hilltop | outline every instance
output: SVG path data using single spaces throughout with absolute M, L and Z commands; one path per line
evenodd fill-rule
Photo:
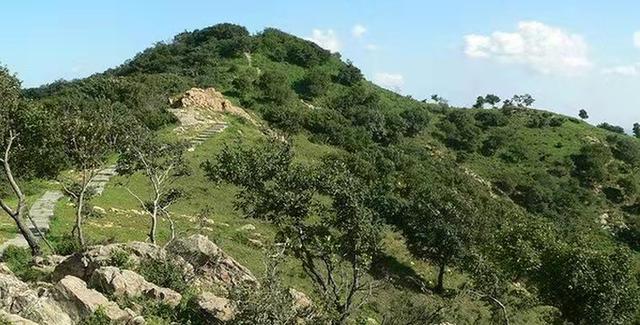
M 4 77 L 14 85 L 1 93 L 4 107 L 24 108 L 17 119 L 3 119 L 4 126 L 22 131 L 14 160 L 23 162 L 14 169 L 31 203 L 49 189 L 65 190 L 70 198 L 58 201 L 46 238 L 58 255 L 86 254 L 88 244 L 104 245 L 154 239 L 160 245 L 196 234 L 204 235 L 268 285 L 253 295 L 243 291 L 240 301 L 252 301 L 235 321 L 249 323 L 260 313 L 282 314 L 290 305 L 269 298 L 291 287 L 306 293 L 317 308 L 314 322 L 407 324 L 430 323 L 477 323 L 544 324 L 568 322 L 579 324 L 638 322 L 638 250 L 640 246 L 640 180 L 637 175 L 640 159 L 640 139 L 592 126 L 581 120 L 531 108 L 533 102 L 518 96 L 499 107 L 452 108 L 441 98 L 424 102 L 383 89 L 366 80 L 355 65 L 309 42 L 270 27 L 252 36 L 243 26 L 221 24 L 177 35 L 172 41 L 153 45 L 122 65 L 84 79 L 60 82 L 21 91 L 7 72 Z M 148 231 L 154 193 L 146 164 L 139 161 L 144 149 L 154 153 L 143 157 L 154 159 L 154 172 L 169 166 L 170 184 L 156 201 L 167 202 L 158 215 L 157 236 Z M 110 178 L 102 195 L 87 195 L 87 203 L 72 195 L 83 182 L 82 172 L 96 170 L 115 164 L 120 175 Z M 47 272 L 33 274 L 31 261 L 18 250 L 3 259 L 22 280 L 53 280 Z M 172 313 L 141 303 L 139 314 L 160 324 L 184 321 L 187 306 L 171 307 Z M 170 271 L 134 268 L 156 285 L 171 287 Z M 79 205 L 83 208 L 85 242 L 79 243 L 76 223 Z M 16 232 L 13 221 L 5 217 L 0 238 L 11 238 Z M 13 204 L 11 188 L 3 184 L 3 197 Z M 188 304 L 190 288 L 175 288 Z M 206 120 L 205 127 L 189 126 L 188 119 Z M 278 256 L 277 267 L 264 267 L 273 255 Z M 197 145 L 191 151 L 182 146 L 185 140 Z M 234 300 L 233 289 L 219 295 Z M 189 106 L 198 113 L 182 115 Z M 282 321 L 261 319 L 265 325 Z

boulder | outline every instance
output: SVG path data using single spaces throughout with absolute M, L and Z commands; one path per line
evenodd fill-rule
M 49 295 L 49 291 L 45 288 L 41 288 L 37 291 L 32 289 L 25 283 L 16 277 L 4 264 L 0 264 L 0 307 L 11 313 L 41 324 L 58 324 L 63 325 L 72 324 L 70 317 L 64 312 L 53 298 Z
M 72 276 L 66 276 L 56 284 L 54 294 L 56 299 L 64 311 L 71 317 L 74 322 L 78 322 L 82 319 L 90 316 L 100 308 L 112 323 L 125 324 L 132 318 L 127 311 L 123 310 L 115 303 L 109 300 L 99 292 L 95 290 L 87 288 L 86 283 L 79 278 Z
M 301 312 L 310 310 L 312 308 L 313 304 L 312 300 L 305 294 L 293 288 L 289 288 L 289 293 L 293 301 L 293 309 L 297 312 Z
M 136 297 L 145 296 L 155 299 L 167 305 L 174 307 L 180 303 L 182 296 L 177 292 L 167 288 L 163 288 L 145 280 L 145 278 L 135 272 L 128 270 L 121 270 L 116 267 L 109 266 L 97 269 L 93 274 L 90 281 L 90 285 L 95 288 L 104 293 L 116 296 Z
M 236 286 L 242 284 L 257 284 L 257 280 L 251 272 L 228 255 L 206 237 L 202 235 L 193 235 L 189 237 L 177 239 L 171 242 L 166 248 L 168 253 L 174 256 L 180 256 L 193 266 L 199 282 L 208 282 L 208 280 L 218 284 L 223 284 L 227 286 Z
M 0 310 L 0 319 L 6 320 L 9 324 L 20 325 L 38 325 L 38 323 L 36 323 L 30 320 L 24 318 L 18 315 L 8 313 L 2 310 Z
M 55 282 L 59 281 L 67 275 L 71 275 L 79 278 L 88 281 L 95 270 L 103 266 L 108 266 L 112 264 L 112 257 L 118 252 L 124 251 L 130 255 L 129 260 L 134 267 L 138 265 L 143 260 L 150 259 L 154 260 L 167 258 L 165 252 L 161 247 L 153 244 L 140 242 L 123 243 L 94 246 L 90 247 L 85 253 L 76 253 L 67 257 L 60 263 L 55 268 L 52 274 L 52 280 Z
M 208 317 L 211 317 L 223 322 L 231 320 L 235 317 L 236 312 L 235 308 L 229 299 L 220 297 L 208 292 L 204 292 L 197 296 L 197 303 L 202 312 Z

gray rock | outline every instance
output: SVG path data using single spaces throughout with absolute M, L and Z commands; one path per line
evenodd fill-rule
M 116 296 L 129 297 L 135 297 L 146 296 L 157 300 L 167 305 L 174 307 L 180 303 L 182 296 L 177 292 L 167 288 L 163 288 L 145 280 L 141 275 L 129 270 L 120 270 L 119 268 L 109 266 L 97 269 L 93 274 L 90 281 L 90 285 L 95 288 L 104 293 Z
M 236 312 L 235 308 L 229 299 L 220 297 L 208 292 L 204 292 L 197 296 L 197 303 L 202 312 L 208 317 L 211 317 L 224 322 L 232 320 L 235 316 Z
M 196 276 L 201 283 L 205 283 L 209 280 L 215 283 L 223 284 L 229 286 L 235 286 L 243 284 L 257 284 L 257 281 L 252 272 L 228 255 L 206 237 L 202 235 L 193 235 L 189 237 L 176 239 L 166 247 L 168 253 L 174 256 L 180 256 L 193 266 Z
M 123 310 L 115 303 L 109 300 L 99 292 L 95 290 L 87 288 L 86 283 L 79 278 L 72 276 L 66 276 L 57 283 L 55 287 L 54 297 L 60 304 L 63 310 L 71 317 L 74 322 L 78 322 L 82 319 L 90 316 L 100 308 L 110 320 L 112 322 L 119 324 L 125 324 L 132 318 L 127 312 Z

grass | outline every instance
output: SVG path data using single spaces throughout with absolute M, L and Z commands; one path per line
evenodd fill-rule
M 228 129 L 203 143 L 193 152 L 188 152 L 186 156 L 192 173 L 177 180 L 174 185 L 187 191 L 188 197 L 176 203 L 171 209 L 179 236 L 200 233 L 206 235 L 226 252 L 259 276 L 263 274 L 265 263 L 265 252 L 251 244 L 247 238 L 259 239 L 268 246 L 273 240 L 275 229 L 266 221 L 244 218 L 234 207 L 236 187 L 226 184 L 214 184 L 207 179 L 199 165 L 208 159 L 213 159 L 224 145 L 241 139 L 246 142 L 254 142 L 264 137 L 256 128 L 231 117 Z M 138 202 L 128 193 L 127 188 L 136 193 L 141 193 L 143 198 L 150 196 L 150 189 L 146 180 L 140 173 L 129 176 L 116 176 L 108 183 L 103 194 L 89 202 L 109 212 L 104 216 L 87 220 L 85 227 L 86 236 L 91 243 L 145 241 L 150 220 L 148 216 L 143 214 Z M 385 271 L 370 275 L 372 279 L 377 279 L 385 283 L 382 290 L 375 294 L 363 312 L 363 317 L 375 317 L 388 308 L 386 301 L 408 289 L 416 295 L 419 291 L 415 279 L 426 281 L 428 286 L 435 280 L 436 270 L 431 264 L 413 259 L 397 233 L 387 229 L 384 241 L 385 260 L 381 261 L 386 267 Z M 289 256 L 281 265 L 283 282 L 304 292 L 313 293 L 313 288 L 296 259 Z M 50 236 L 61 237 L 70 233 L 74 223 L 73 208 L 68 200 L 62 198 L 55 209 L 56 217 L 52 220 Z M 314 161 L 336 150 L 332 147 L 312 143 L 303 135 L 297 135 L 293 139 L 297 159 L 301 161 Z M 467 281 L 466 276 L 451 270 L 447 275 L 447 286 L 456 288 Z M 164 244 L 170 235 L 168 223 L 161 219 L 158 234 L 159 242 Z M 209 221 L 200 227 L 198 220 L 203 211 L 207 212 L 206 217 Z M 256 231 L 242 231 L 238 228 L 251 223 L 256 227 Z M 176 136 L 164 131 L 163 136 Z M 441 300 L 436 296 L 430 296 L 436 300 Z

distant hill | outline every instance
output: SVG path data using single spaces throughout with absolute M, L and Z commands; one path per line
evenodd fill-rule
M 158 131 L 176 124 L 168 99 L 192 88 L 215 88 L 233 102 L 260 117 L 263 123 L 301 145 L 293 146 L 300 161 L 316 162 L 328 158 L 317 155 L 319 147 L 330 155 L 330 160 L 343 162 L 362 183 L 367 192 L 366 206 L 384 221 L 386 255 L 377 257 L 374 269 L 389 271 L 384 277 L 394 297 L 404 294 L 425 298 L 429 304 L 456 305 L 457 309 L 442 309 L 443 320 L 486 323 L 503 322 L 500 304 L 505 303 L 512 323 L 558 323 L 561 319 L 579 324 L 631 323 L 640 321 L 638 297 L 640 234 L 640 139 L 594 127 L 578 119 L 535 109 L 530 105 L 511 100 L 495 108 L 455 108 L 442 101 L 420 101 L 383 89 L 364 79 L 358 67 L 308 41 L 272 28 L 253 35 L 240 25 L 222 24 L 176 35 L 172 41 L 155 45 L 117 67 L 84 79 L 58 82 L 22 91 L 26 97 L 55 112 L 64 107 L 90 107 L 97 98 L 115 105 L 133 122 Z M 383 315 L 388 309 L 379 297 L 365 307 L 365 315 Z M 439 269 L 445 278 L 445 294 L 434 288 Z M 402 256 L 427 263 L 425 268 L 410 265 Z M 426 279 L 418 285 L 409 284 L 410 273 Z M 455 278 L 455 285 L 446 285 L 447 277 Z M 393 277 L 404 277 L 395 283 Z

